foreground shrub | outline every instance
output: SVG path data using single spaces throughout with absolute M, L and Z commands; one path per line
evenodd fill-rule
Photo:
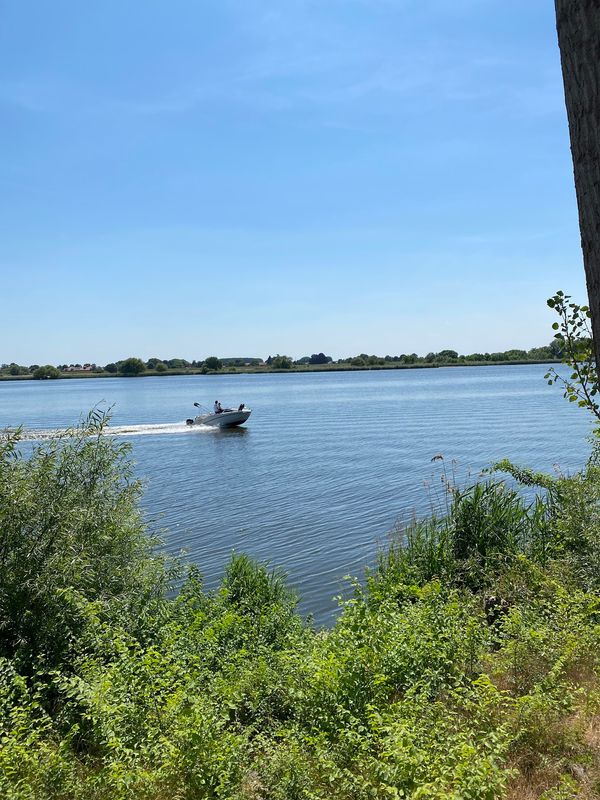
M 138 506 L 141 487 L 132 477 L 128 446 L 102 435 L 108 418 L 94 411 L 81 426 L 42 444 L 33 444 L 25 457 L 20 431 L 0 437 L 0 655 L 17 660 L 22 670 L 30 671 L 41 663 L 48 667 L 64 663 L 72 643 L 85 625 L 85 603 L 90 600 L 102 604 L 106 614 L 135 627 L 151 599 L 163 601 L 167 577 L 163 559 L 153 554 L 156 542 L 148 537 Z

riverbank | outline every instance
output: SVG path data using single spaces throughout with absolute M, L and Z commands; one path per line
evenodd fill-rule
M 121 373 L 84 371 L 78 372 L 62 372 L 52 380 L 88 378 L 157 377 L 171 376 L 198 375 L 212 376 L 217 375 L 264 374 L 306 373 L 313 372 L 353 372 L 391 370 L 435 369 L 449 367 L 517 366 L 522 365 L 548 364 L 552 365 L 561 363 L 560 359 L 529 359 L 527 360 L 481 361 L 457 361 L 438 363 L 401 364 L 393 362 L 381 364 L 356 366 L 351 364 L 293 365 L 287 369 L 275 368 L 263 365 L 236 367 L 224 367 L 218 370 L 208 370 L 204 368 L 172 369 L 159 371 L 148 369 L 136 375 L 125 375 Z M 32 375 L 0 375 L 0 381 L 17 381 L 38 380 Z

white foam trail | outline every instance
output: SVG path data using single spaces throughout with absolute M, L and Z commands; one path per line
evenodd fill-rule
M 162 434 L 180 434 L 194 432 L 201 432 L 206 433 L 213 432 L 218 429 L 214 427 L 195 425 L 188 425 L 184 422 L 178 423 L 148 424 L 118 426 L 108 427 L 106 431 L 107 435 L 124 436 L 155 435 Z
M 108 426 L 103 430 L 104 435 L 108 435 L 120 437 L 130 436 L 201 433 L 210 433 L 220 430 L 216 427 L 197 425 L 188 425 L 184 422 L 177 423 L 141 424 L 114 426 Z M 23 432 L 22 440 L 44 440 L 51 439 L 66 433 L 68 429 L 43 429 L 39 430 L 27 430 Z

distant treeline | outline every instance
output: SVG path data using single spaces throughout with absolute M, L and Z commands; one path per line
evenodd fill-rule
M 554 338 L 549 345 L 533 348 L 529 350 L 513 349 L 501 352 L 474 353 L 466 355 L 459 354 L 456 350 L 447 349 L 437 352 L 430 352 L 424 356 L 420 356 L 415 353 L 396 355 L 379 356 L 362 353 L 353 357 L 339 359 L 336 363 L 341 365 L 346 364 L 353 366 L 370 366 L 396 363 L 409 365 L 418 364 L 446 364 L 470 363 L 530 361 L 560 360 L 562 356 L 562 342 Z M 333 363 L 331 358 L 322 353 L 294 361 L 292 365 Z
M 174 373 L 179 374 L 191 372 L 205 374 L 221 371 L 291 370 L 318 367 L 360 368 L 406 366 L 434 366 L 514 362 L 558 361 L 562 356 L 562 342 L 555 338 L 548 345 L 527 350 L 513 349 L 501 352 L 461 354 L 454 350 L 448 349 L 420 356 L 415 353 L 379 356 L 364 353 L 334 361 L 332 357 L 320 352 L 294 360 L 291 356 L 277 354 L 264 359 L 257 357 L 220 358 L 215 356 L 190 361 L 182 358 L 162 359 L 155 356 L 145 361 L 135 356 L 101 366 L 94 363 L 25 366 L 14 363 L 0 365 L 0 376 L 42 379 L 89 375 L 110 375 L 133 376 L 144 374 Z

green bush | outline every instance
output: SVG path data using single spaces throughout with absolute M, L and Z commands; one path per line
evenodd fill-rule
M 151 598 L 162 598 L 166 581 L 163 559 L 152 554 L 156 542 L 147 536 L 138 505 L 141 487 L 133 478 L 128 458 L 129 446 L 103 435 L 107 419 L 94 411 L 82 425 L 49 442 L 35 445 L 27 458 L 20 447 L 20 431 L 0 438 L 0 655 L 15 659 L 22 669 L 30 672 L 40 659 L 47 665 L 58 665 L 65 659 L 74 639 L 85 624 L 90 601 L 99 604 L 107 615 L 136 624 L 141 608 Z
M 40 366 L 35 369 L 32 374 L 34 379 L 55 379 L 60 377 L 60 371 L 56 367 L 49 365 Z
M 118 369 L 119 373 L 125 376 L 129 376 L 129 377 L 138 375 L 142 373 L 146 370 L 146 365 L 141 359 L 134 357 L 130 357 L 118 363 Z
M 206 358 L 204 362 L 204 366 L 208 370 L 219 370 L 223 367 L 221 360 L 215 356 L 211 356 Z

